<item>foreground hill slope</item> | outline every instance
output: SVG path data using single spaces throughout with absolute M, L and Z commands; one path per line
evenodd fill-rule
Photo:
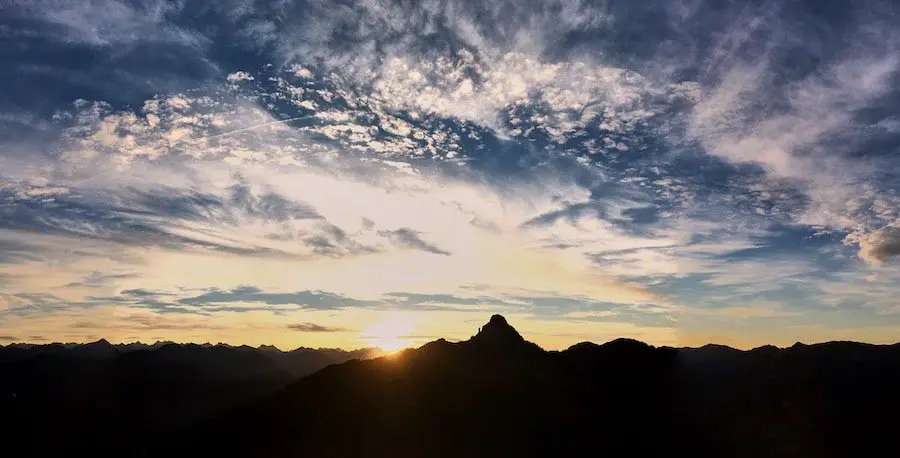
M 82 451 L 104 454 L 139 448 L 200 421 L 273 393 L 301 377 L 327 366 L 371 355 L 371 350 L 354 351 L 299 349 L 287 352 L 265 347 L 261 348 L 168 343 L 115 345 L 102 340 L 87 344 L 12 345 L 0 348 L 0 410 L 8 420 L 0 435 L 4 447 L 17 452 L 15 456 L 55 456 Z
M 547 352 L 522 338 L 501 316 L 494 316 L 471 340 L 455 343 L 440 340 L 389 357 L 332 366 L 294 383 L 263 400 L 159 440 L 159 445 L 138 451 L 154 456 L 333 456 L 337 457 L 588 456 L 831 457 L 869 456 L 890 445 L 898 423 L 893 414 L 900 406 L 900 347 L 839 342 L 782 349 L 767 347 L 745 352 L 712 346 L 695 349 L 656 348 L 625 338 L 602 345 L 583 343 L 562 352 Z

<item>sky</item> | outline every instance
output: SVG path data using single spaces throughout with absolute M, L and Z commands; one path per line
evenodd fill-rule
M 900 337 L 900 179 L 900 17 L 890 1 L 667 0 L 663 1 L 349 0 L 0 0 L 0 342 L 168 341 L 345 348 L 414 346 L 438 338 L 467 339 L 494 313 L 504 314 L 525 337 L 549 349 L 628 336 L 656 345 L 693 346 L 715 343 L 744 348 L 837 340 L 891 343 Z

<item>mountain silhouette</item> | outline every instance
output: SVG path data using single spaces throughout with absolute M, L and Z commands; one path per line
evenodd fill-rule
M 900 380 L 900 347 L 842 343 L 785 348 L 764 347 L 746 352 L 713 345 L 697 349 L 657 348 L 635 340 L 619 339 L 603 344 L 581 343 L 559 352 L 546 352 L 523 338 L 502 316 L 496 315 L 468 341 L 454 343 L 442 339 L 387 357 L 332 366 L 298 381 L 263 400 L 232 411 L 160 441 L 161 445 L 145 451 L 152 456 L 170 456 L 499 457 L 566 456 L 822 457 L 865 456 L 886 445 L 895 421 L 883 421 L 879 413 L 900 407 L 895 386 Z
M 479 329 L 479 332 L 470 341 L 474 343 L 482 343 L 486 345 L 515 345 L 526 341 L 506 320 L 502 315 L 493 315 L 485 326 Z
M 461 346 L 470 347 L 475 350 L 487 354 L 499 354 L 504 357 L 513 357 L 525 353 L 543 351 L 540 347 L 533 343 L 527 341 L 501 315 L 493 315 L 485 326 L 480 328 L 478 333 L 467 341 L 461 343 Z
M 374 350 L 345 351 L 328 349 L 299 349 L 285 353 L 273 347 L 261 349 L 244 346 L 181 344 L 162 342 L 149 345 L 137 343 L 113 345 L 103 339 L 87 344 L 8 345 L 0 348 L 0 410 L 10 421 L 0 431 L 0 441 L 18 456 L 57 456 L 80 450 L 98 455 L 125 453 L 144 443 L 145 439 L 165 435 L 274 392 L 300 377 L 332 364 L 373 355 Z
M 47 441 L 30 456 L 47 456 L 76 451 L 96 456 L 215 457 L 309 456 L 322 457 L 529 457 L 548 456 L 837 457 L 877 456 L 890 448 L 897 423 L 891 416 L 900 406 L 900 346 L 835 342 L 779 348 L 768 346 L 746 351 L 711 345 L 698 348 L 655 347 L 629 338 L 598 344 L 583 342 L 562 351 L 546 351 L 522 337 L 502 316 L 496 315 L 467 341 L 453 342 L 441 339 L 387 356 L 332 365 L 298 379 L 264 354 L 278 350 L 235 347 L 168 346 L 126 353 L 112 359 L 36 357 L 12 363 L 41 366 L 28 372 L 29 381 L 54 393 L 61 373 L 94 373 L 102 388 L 83 401 L 79 391 L 55 392 L 51 406 L 71 405 L 92 412 L 89 423 L 75 423 L 65 409 L 39 408 L 45 425 L 64 425 L 78 432 L 70 442 Z M 191 415 L 194 407 L 183 400 L 207 392 L 215 393 L 203 416 Z M 155 387 L 159 380 L 169 380 L 168 388 L 187 397 L 165 396 L 156 391 L 134 391 L 135 386 Z M 180 359 L 172 355 L 201 351 L 232 355 L 231 363 L 220 355 Z M 148 413 L 147 404 L 162 404 L 155 422 L 134 422 Z M 161 351 L 158 362 L 188 361 L 168 369 L 141 360 Z M 249 377 L 232 379 L 220 369 L 231 365 Z M 4 443 L 20 444 L 35 434 L 25 432 Z M 18 418 L 32 412 L 20 404 L 18 410 L 3 410 Z M 115 362 L 120 372 L 94 368 Z M 43 425 L 41 434 L 51 434 Z

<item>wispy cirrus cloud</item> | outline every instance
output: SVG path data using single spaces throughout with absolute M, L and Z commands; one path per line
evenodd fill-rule
M 54 0 L 23 1 L 12 0 L 10 12 L 14 15 L 34 21 L 36 27 L 32 30 L 27 28 L 7 30 L 9 34 L 39 34 L 51 37 L 64 42 L 72 42 L 96 46 L 115 46 L 128 45 L 145 41 L 170 42 L 190 46 L 199 46 L 205 43 L 205 37 L 198 32 L 179 27 L 166 19 L 181 12 L 184 6 L 183 2 L 170 2 L 158 0 L 131 2 L 112 0 L 91 0 L 76 3 Z
M 178 300 L 178 304 L 201 306 L 201 307 L 243 302 L 250 303 L 261 303 L 269 305 L 294 305 L 298 307 L 303 307 L 321 309 L 336 309 L 364 305 L 368 303 L 333 294 L 317 291 L 306 291 L 283 293 L 277 293 L 265 292 L 258 288 L 251 286 L 241 286 L 229 291 L 213 290 L 199 295 Z
M 350 330 L 346 328 L 338 327 L 331 327 L 319 325 L 314 323 L 295 323 L 287 325 L 287 328 L 293 331 L 304 332 L 349 332 Z
M 85 287 L 94 288 L 102 286 L 118 280 L 139 278 L 139 274 L 129 273 L 110 273 L 106 274 L 94 271 L 79 281 L 71 282 L 64 286 L 69 287 Z
M 423 240 L 418 232 L 407 228 L 401 228 L 396 230 L 384 231 L 379 231 L 379 234 L 385 236 L 394 244 L 401 247 L 414 249 L 436 254 L 449 256 L 451 253 L 441 249 Z

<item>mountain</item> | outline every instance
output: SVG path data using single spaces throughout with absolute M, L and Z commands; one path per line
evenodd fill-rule
M 179 344 L 169 341 L 158 341 L 152 344 L 137 342 L 117 344 L 113 345 L 103 338 L 97 341 L 83 344 L 69 343 L 34 344 L 14 343 L 4 346 L 0 344 L 0 363 L 20 361 L 42 355 L 55 355 L 67 357 L 81 357 L 97 359 L 109 359 L 123 354 L 141 350 L 156 350 L 164 347 L 175 348 L 228 348 L 259 353 L 281 365 L 283 369 L 298 376 L 306 375 L 328 365 L 359 358 L 367 359 L 380 355 L 381 350 L 374 348 L 367 348 L 349 351 L 329 348 L 306 348 L 302 347 L 289 351 L 283 351 L 272 345 L 262 345 L 256 348 L 245 345 L 236 347 L 225 344 Z M 204 353 L 192 353 L 200 356 Z
M 160 441 L 161 446 L 141 451 L 153 456 L 171 456 L 496 457 L 569 456 L 818 457 L 872 456 L 889 445 L 897 422 L 886 414 L 900 409 L 900 346 L 876 346 L 842 342 L 787 348 L 763 347 L 748 351 L 712 346 L 695 349 L 657 348 L 635 340 L 621 339 L 603 344 L 582 343 L 560 352 L 548 352 L 525 340 L 502 316 L 495 316 L 469 340 L 456 343 L 440 340 L 390 356 L 332 366 L 302 379 L 259 402 L 229 412 Z
M 18 456 L 55 456 L 70 450 L 90 450 L 96 454 L 129 449 L 146 443 L 157 435 L 164 435 L 275 392 L 300 377 L 332 364 L 373 355 L 374 350 L 353 351 L 302 349 L 292 352 L 283 352 L 278 349 L 170 343 L 113 345 L 104 340 L 78 345 L 63 344 L 31 345 L 15 344 L 0 348 L 0 410 L 10 421 L 0 431 L 0 440 L 19 452 Z
M 767 346 L 747 351 L 712 345 L 699 348 L 656 347 L 626 338 L 601 344 L 581 343 L 562 351 L 546 351 L 525 339 L 501 316 L 495 316 L 470 339 L 459 343 L 440 339 L 417 348 L 374 359 L 356 359 L 328 366 L 299 380 L 282 367 L 290 358 L 314 351 L 222 346 L 164 345 L 154 350 L 138 350 L 107 359 L 47 355 L 13 363 L 12 379 L 28 378 L 32 397 L 27 402 L 4 400 L 3 412 L 16 422 L 2 431 L 11 450 L 25 444 L 31 448 L 15 456 L 51 456 L 77 452 L 92 456 L 203 457 L 464 457 L 625 456 L 760 457 L 837 457 L 884 456 L 883 450 L 891 450 L 900 398 L 900 346 L 835 342 L 779 348 Z M 281 362 L 264 355 L 282 354 Z M 50 395 L 38 400 L 33 393 Z

